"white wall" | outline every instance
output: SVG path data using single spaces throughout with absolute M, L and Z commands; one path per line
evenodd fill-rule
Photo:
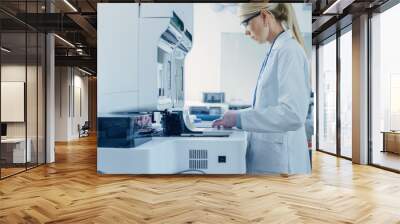
M 226 93 L 226 101 L 232 103 L 252 105 L 254 92 L 259 72 L 265 53 L 266 46 L 257 44 L 251 39 L 240 33 L 222 33 L 221 46 L 222 52 L 225 53 L 221 55 L 221 59 L 220 78 L 221 76 L 220 90 Z
M 74 81 L 75 90 L 74 93 L 74 110 L 73 117 L 71 125 L 72 126 L 72 130 L 71 135 L 72 133 L 73 138 L 75 138 L 79 137 L 78 129 L 77 128 L 78 124 L 83 125 L 85 121 L 88 121 L 88 77 L 86 76 L 81 76 L 82 73 L 78 73 L 78 76 L 75 72 Z M 80 99 L 79 98 L 79 94 L 78 92 L 80 89 Z M 79 111 L 79 107 L 82 107 L 80 108 L 81 112 Z M 77 101 L 81 101 L 80 103 Z
M 202 92 L 209 91 L 220 91 L 221 87 L 220 83 L 221 59 L 221 34 L 225 32 L 231 32 L 242 33 L 245 31 L 239 26 L 240 22 L 238 17 L 227 11 L 221 13 L 217 13 L 212 10 L 211 4 L 196 3 L 198 4 L 194 4 L 194 16 L 193 47 L 186 58 L 185 65 L 185 101 L 201 101 L 202 97 Z
M 56 67 L 56 76 L 55 107 L 55 120 L 56 126 L 55 141 L 68 141 L 79 138 L 78 124 L 83 125 L 85 121 L 88 121 L 88 78 L 77 69 L 69 67 Z M 82 113 L 80 113 L 78 105 L 81 105 Z
M 68 127 L 67 122 L 69 114 L 68 109 L 69 105 L 68 100 L 69 100 L 68 89 L 69 84 L 68 67 L 56 67 L 55 74 L 55 141 L 66 141 L 68 138 Z

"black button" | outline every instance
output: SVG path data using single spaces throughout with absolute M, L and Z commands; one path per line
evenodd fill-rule
M 226 156 L 218 156 L 218 162 L 221 163 L 226 163 Z

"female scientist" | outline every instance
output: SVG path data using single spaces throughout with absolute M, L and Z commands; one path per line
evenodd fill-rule
M 244 3 L 239 5 L 239 15 L 243 25 L 246 29 L 245 34 L 261 44 L 268 42 L 269 46 L 266 50 L 266 55 L 262 64 L 254 93 L 253 106 L 247 109 L 236 111 L 227 111 L 221 119 L 214 121 L 213 127 L 231 128 L 235 126 L 249 132 L 249 145 L 246 156 L 247 172 L 255 174 L 260 173 L 269 173 L 290 174 L 309 173 L 311 169 L 306 137 L 305 124 L 310 100 L 309 63 L 304 51 L 302 39 L 292 5 L 285 3 Z

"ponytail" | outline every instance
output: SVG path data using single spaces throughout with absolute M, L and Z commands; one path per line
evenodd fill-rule
M 271 7 L 267 7 L 277 20 L 281 22 L 282 25 L 285 30 L 290 29 L 293 33 L 294 36 L 297 41 L 303 48 L 304 50 L 304 40 L 301 34 L 298 23 L 292 4 L 288 3 L 276 3 L 275 7 L 273 7 L 269 9 Z M 273 3 L 272 3 L 268 5 L 273 5 Z

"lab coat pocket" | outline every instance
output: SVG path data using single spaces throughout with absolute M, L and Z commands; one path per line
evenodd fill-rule
M 252 136 L 251 147 L 247 156 L 247 167 L 249 173 L 276 173 L 287 172 L 284 170 L 288 167 L 287 164 L 287 153 L 285 149 L 285 135 L 278 133 L 254 133 L 253 131 Z

